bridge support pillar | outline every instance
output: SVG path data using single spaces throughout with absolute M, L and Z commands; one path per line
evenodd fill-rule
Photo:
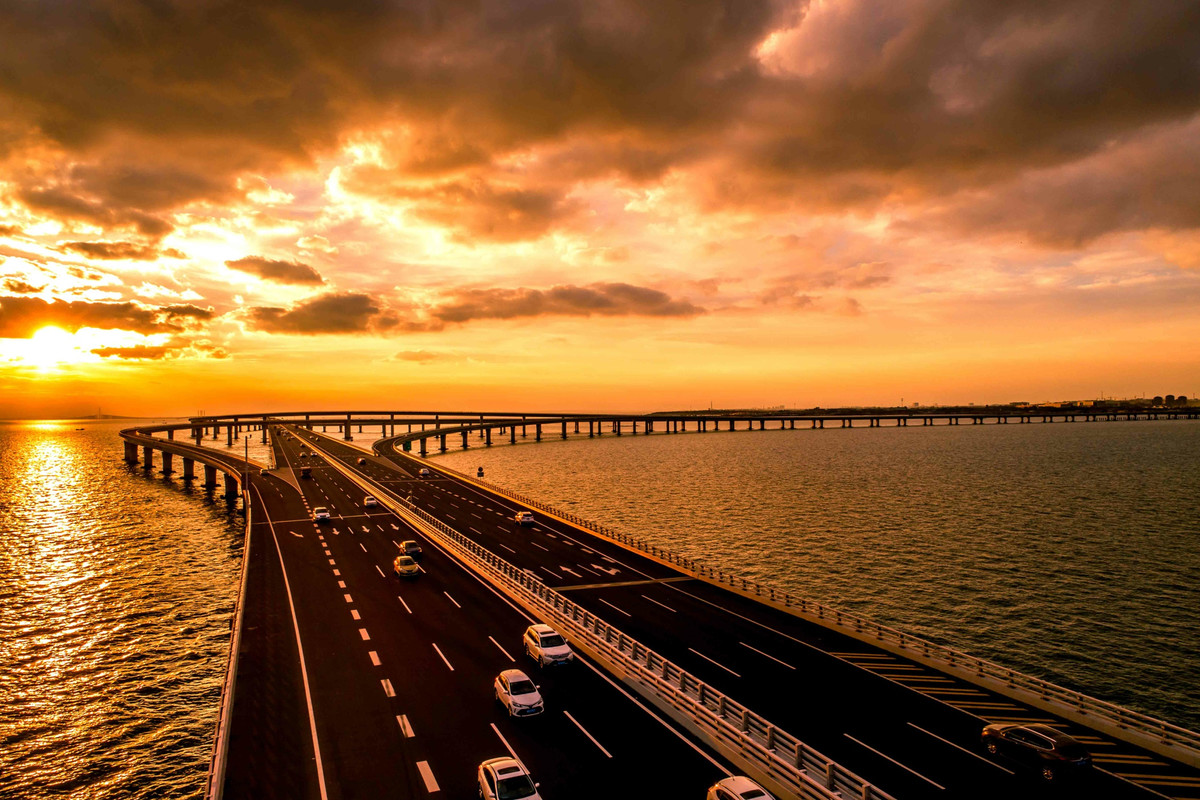
M 526 425 L 523 423 L 521 426 L 521 438 L 526 438 L 527 434 Z
M 173 429 L 169 429 L 167 432 L 167 439 L 170 440 L 174 440 L 174 435 L 175 431 Z
M 589 432 L 588 434 L 589 438 L 594 438 L 594 422 L 591 420 L 588 421 Z
M 510 444 L 515 444 L 516 440 L 516 426 L 509 426 L 509 438 Z
M 468 431 L 461 431 L 462 445 L 462 449 L 469 449 L 468 438 Z
M 351 424 L 351 415 L 347 413 L 345 423 L 343 427 L 343 437 L 345 441 L 352 441 Z
M 204 464 L 204 486 L 210 488 L 215 487 L 217 484 L 216 480 L 217 470 L 215 466 Z
M 161 474 L 166 475 L 170 475 L 174 472 L 173 467 L 173 454 L 164 450 L 162 453 L 162 467 Z
M 488 427 L 485 431 L 485 447 L 492 447 L 492 429 Z
M 542 437 L 542 425 L 539 423 L 535 423 L 535 441 L 540 442 Z
M 137 445 L 134 443 L 126 441 L 124 444 L 124 461 L 130 464 L 137 464 Z
M 622 428 L 622 422 L 619 420 L 614 420 L 613 424 L 616 435 L 619 436 L 623 435 Z
M 143 469 L 148 471 L 152 469 L 153 465 L 153 448 L 149 446 L 143 446 Z
M 819 423 L 818 427 L 822 429 L 824 428 L 824 419 L 822 419 L 818 421 Z
M 182 476 L 184 480 L 194 480 L 194 465 L 195 463 L 193 459 L 186 458 L 182 458 L 182 467 L 183 474 Z
M 267 444 L 268 440 L 268 427 L 266 418 L 264 417 L 262 421 L 261 428 L 261 444 Z
M 421 438 L 419 441 L 420 444 L 419 453 L 421 457 L 425 457 L 427 454 L 427 438 Z
M 562 423 L 561 439 L 566 440 L 568 435 L 567 430 L 567 422 L 564 420 Z
M 225 495 L 224 493 L 224 498 L 227 504 L 231 505 L 235 503 L 238 495 L 237 488 L 237 482 L 235 478 L 228 474 L 223 474 Z
M 447 439 L 446 434 L 439 434 L 440 444 L 440 451 L 444 453 L 447 449 Z
M 577 419 L 574 423 L 574 433 L 576 434 L 580 433 L 580 424 L 578 420 Z
M 234 426 L 231 422 L 227 427 L 227 447 L 232 447 L 233 443 L 234 433 Z

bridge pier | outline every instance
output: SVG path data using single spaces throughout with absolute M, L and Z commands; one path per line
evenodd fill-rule
M 261 444 L 265 445 L 268 441 L 268 426 L 266 417 L 263 417 L 261 425 Z
M 182 476 L 184 480 L 194 480 L 194 465 L 195 463 L 193 459 L 186 458 L 182 458 L 183 475 Z
M 618 437 L 623 435 L 622 427 L 622 422 L 619 420 L 614 420 L 613 424 L 615 432 Z
M 594 423 L 591 419 L 588 422 L 589 433 L 588 434 L 589 438 L 594 438 Z
M 236 502 L 237 496 L 237 482 L 235 478 L 228 474 L 223 474 L 225 494 L 224 499 L 228 505 L 232 505 Z
M 491 435 L 493 430 L 490 427 L 485 430 L 485 447 L 492 447 L 492 439 Z
M 148 446 L 143 446 L 143 469 L 148 471 L 153 468 L 153 447 L 146 445 Z
M 351 426 L 351 415 L 347 413 L 345 423 L 343 429 L 343 437 L 345 441 L 352 441 Z
M 516 441 L 516 426 L 509 426 L 509 440 L 510 444 L 515 445 Z
M 567 421 L 565 420 L 562 422 L 561 439 L 566 440 L 568 436 L 567 427 Z
M 468 438 L 468 432 L 464 430 L 461 432 L 462 444 L 462 449 L 469 449 Z
M 542 427 L 541 423 L 535 423 L 535 441 L 540 442 L 542 438 Z
M 165 476 L 171 475 L 174 472 L 173 467 L 173 454 L 164 450 L 161 457 L 163 466 L 161 472 Z
M 447 438 L 446 434 L 439 434 L 440 444 L 440 452 L 445 452 L 447 449 Z
M 129 464 L 137 464 L 137 445 L 134 443 L 126 441 L 124 444 L 124 461 Z
M 215 466 L 204 464 L 204 487 L 211 488 L 217 485 L 216 479 L 217 469 Z
M 227 434 L 227 447 L 232 447 L 233 443 L 234 435 L 234 426 L 232 423 L 226 426 Z
M 527 425 L 523 422 L 521 426 L 521 438 L 527 438 Z
M 579 435 L 580 431 L 580 424 L 578 420 L 574 420 L 574 433 Z
M 419 441 L 420 446 L 419 453 L 421 457 L 427 457 L 427 438 L 421 438 Z

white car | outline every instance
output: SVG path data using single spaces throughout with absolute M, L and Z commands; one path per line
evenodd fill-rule
M 514 521 L 520 525 L 532 525 L 534 522 L 534 518 L 532 512 L 528 511 L 517 511 L 514 517 Z
M 707 800 L 773 800 L 772 796 L 756 783 L 745 776 L 732 776 L 718 782 L 708 789 Z
M 535 624 L 526 629 L 523 639 L 523 644 L 526 655 L 538 662 L 539 666 L 546 666 L 552 664 L 565 664 L 574 660 L 575 655 L 564 638 L 549 626 L 545 624 Z
M 331 515 L 329 509 L 326 507 L 318 506 L 313 509 L 313 517 L 314 521 L 326 521 L 330 519 Z
M 363 507 L 377 507 L 379 504 L 377 499 L 370 495 L 366 495 L 363 500 Z
M 518 760 L 508 757 L 500 757 L 486 760 L 478 768 L 479 797 L 483 800 L 542 800 L 537 791 L 538 784 L 534 783 L 525 767 Z
M 421 467 L 418 472 L 418 476 L 421 478 L 428 478 L 432 477 L 431 471 L 427 468 Z
M 505 707 L 511 717 L 540 715 L 544 710 L 544 702 L 538 688 L 523 671 L 516 669 L 508 669 L 500 673 L 494 680 L 495 699 Z

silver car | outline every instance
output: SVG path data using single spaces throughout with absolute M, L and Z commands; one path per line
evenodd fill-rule
M 505 707 L 510 716 L 518 717 L 539 715 L 544 711 L 544 701 L 537 686 L 533 682 L 523 671 L 516 669 L 508 669 L 500 673 L 494 681 L 495 700 Z

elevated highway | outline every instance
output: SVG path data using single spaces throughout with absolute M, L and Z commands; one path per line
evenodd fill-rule
M 803 743 L 859 779 L 860 796 L 897 797 L 1200 797 L 1200 773 L 1185 760 L 1129 743 L 935 666 L 840 629 L 750 596 L 759 593 L 662 553 L 649 553 L 572 518 L 404 454 L 395 441 L 379 443 L 373 451 L 296 428 L 271 438 L 275 471 L 248 475 L 250 505 L 244 601 L 239 604 L 238 642 L 212 796 L 428 796 L 431 779 L 448 798 L 473 794 L 473 765 L 510 748 L 530 766 L 548 797 L 610 797 L 593 776 L 648 775 L 663 797 L 703 796 L 703 788 L 727 770 L 743 771 L 693 730 L 599 670 L 563 670 L 540 677 L 551 708 L 572 713 L 512 724 L 488 704 L 492 676 L 516 659 L 520 632 L 532 615 L 461 564 L 464 558 L 422 521 L 426 516 L 547 587 L 659 657 L 657 666 L 695 694 L 697 684 L 733 701 L 751 718 L 769 721 L 775 732 L 746 729 L 746 738 Z M 1049 720 L 1090 744 L 1101 769 L 1082 783 L 1045 787 L 1022 771 L 986 758 L 977 737 L 984 720 Z M 387 574 L 398 540 L 421 539 L 427 555 L 421 579 L 402 586 Z M 390 495 L 389 510 L 363 507 L 362 494 Z M 330 506 L 334 520 L 322 526 L 310 520 L 313 505 Z M 531 508 L 536 524 L 520 527 L 512 517 Z M 313 464 L 311 481 L 294 477 L 299 463 Z M 429 480 L 416 477 L 421 466 L 435 470 Z M 809 765 L 815 784 L 825 778 Z

